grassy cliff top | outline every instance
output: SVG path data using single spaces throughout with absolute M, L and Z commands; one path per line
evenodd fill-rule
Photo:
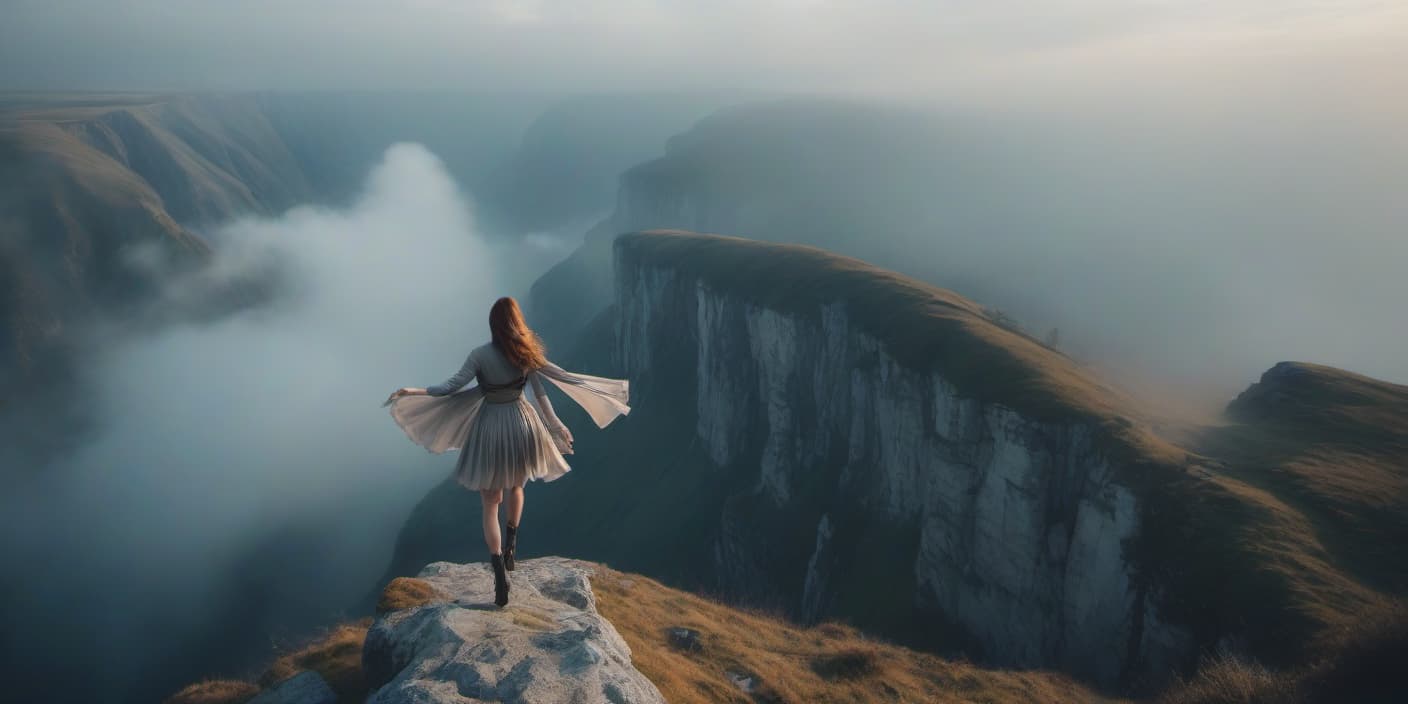
M 1328 367 L 1303 363 L 1277 364 L 1231 404 L 1226 422 L 1199 428 L 1182 448 L 1155 437 L 1136 418 L 1129 402 L 1065 356 L 998 322 L 978 305 L 954 293 L 820 249 L 674 231 L 623 234 L 615 241 L 619 267 L 656 266 L 679 271 L 757 305 L 809 315 L 827 305 L 844 305 L 852 324 L 876 337 L 902 365 L 936 371 L 965 395 L 1007 406 L 1028 417 L 1047 420 L 1089 419 L 1102 429 L 1112 455 L 1133 471 L 1121 471 L 1121 480 L 1142 496 L 1140 537 L 1126 546 L 1139 582 L 1158 586 L 1165 616 L 1189 627 L 1196 642 L 1210 648 L 1229 632 L 1245 638 L 1252 651 L 1282 665 L 1311 656 L 1317 640 L 1408 592 L 1408 467 L 1408 388 Z
M 875 640 L 848 625 L 829 623 L 805 627 L 765 612 L 740 608 L 596 563 L 590 580 L 598 609 L 630 646 L 632 662 L 673 704 L 714 703 L 888 702 L 1091 703 L 1132 701 L 1109 698 L 1058 672 L 988 668 Z M 1173 684 L 1155 699 L 1157 704 L 1221 704 L 1232 702 L 1402 701 L 1404 679 L 1397 676 L 1401 653 L 1408 642 L 1408 609 L 1398 606 L 1375 612 L 1318 642 L 1319 656 L 1306 667 L 1278 671 L 1224 656 L 1207 663 L 1189 681 Z M 303 671 L 317 671 L 345 703 L 364 702 L 369 693 L 361 673 L 361 653 L 370 618 L 332 627 L 305 645 L 281 654 L 257 681 L 213 679 L 191 684 L 166 700 L 166 704 L 245 704 L 262 690 Z M 400 577 L 387 585 L 377 608 L 381 612 L 413 608 L 433 600 L 424 581 Z M 532 615 L 511 606 L 502 612 L 508 620 Z M 694 635 L 682 640 L 674 629 L 689 629 Z
M 1092 690 L 1057 672 L 990 669 L 874 640 L 849 626 L 831 623 L 807 628 L 766 613 L 737 608 L 705 597 L 669 587 L 647 577 L 617 571 L 603 565 L 593 565 L 591 581 L 597 609 L 623 637 L 631 649 L 632 664 L 658 687 L 672 704 L 731 702 L 746 704 L 757 702 L 984 702 L 1014 704 L 1021 702 L 1084 703 L 1106 701 Z M 282 654 L 257 681 L 209 680 L 188 686 L 168 699 L 167 704 L 244 704 L 261 690 L 308 669 L 320 673 L 344 702 L 362 702 L 369 695 L 361 673 L 361 649 L 370 621 L 366 619 L 336 627 L 301 648 Z M 382 612 L 413 608 L 429 601 L 426 582 L 412 578 L 399 578 L 388 583 L 377 608 Z M 500 612 L 507 619 L 533 618 L 536 612 L 522 610 L 512 603 Z M 671 636 L 676 627 L 696 632 L 688 642 Z M 741 678 L 752 678 L 741 687 Z
M 677 704 L 721 702 L 988 702 L 995 704 L 1023 702 L 1101 702 L 1107 699 L 1060 673 L 986 668 L 968 662 L 953 660 L 872 639 L 848 625 L 829 623 L 806 628 L 765 612 L 739 608 L 666 586 L 650 578 L 598 566 L 591 580 L 598 608 L 630 645 L 634 665 L 658 686 L 667 701 Z M 670 633 L 680 627 L 697 633 L 694 647 L 680 647 Z M 746 695 L 736 682 L 739 676 L 752 678 L 752 692 Z
M 1234 487 L 1255 511 L 1245 539 L 1274 589 L 1263 589 L 1258 598 L 1264 603 L 1278 599 L 1288 605 L 1290 613 L 1314 629 L 1335 628 L 1364 611 L 1408 594 L 1408 495 L 1408 388 L 1330 367 L 1300 362 L 1277 363 L 1228 406 L 1228 422 L 1204 429 L 1195 441 L 1198 450 L 1223 462 L 1220 480 Z M 1282 614 L 1279 623 L 1293 621 Z
M 892 357 L 907 367 L 938 372 L 964 395 L 1012 408 L 1027 417 L 1045 421 L 1087 420 L 1103 424 L 1151 450 L 1161 444 L 1141 431 L 1132 431 L 1134 414 L 1127 399 L 1064 355 L 1005 325 L 979 305 L 953 292 L 872 265 L 860 260 L 804 245 L 770 243 L 734 237 L 669 230 L 622 234 L 615 243 L 619 263 L 664 267 L 693 274 L 717 288 L 764 307 L 812 315 L 826 305 L 841 304 L 853 325 L 876 337 Z
M 1264 373 L 1259 381 L 1248 388 L 1230 404 L 1228 411 L 1237 419 L 1266 424 L 1299 425 L 1319 434 L 1344 439 L 1347 434 L 1358 436 L 1366 434 L 1381 440 L 1400 442 L 1408 436 L 1408 386 L 1398 385 L 1329 366 L 1300 362 L 1281 362 Z

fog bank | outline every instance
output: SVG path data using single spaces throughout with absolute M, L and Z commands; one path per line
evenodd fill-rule
M 154 335 L 131 337 L 111 329 L 94 330 L 112 341 L 83 373 L 86 402 L 95 405 L 100 428 L 70 460 L 4 500 L 0 529 L 8 536 L 7 560 L 24 567 L 3 586 L 13 594 L 3 649 L 19 681 L 44 685 L 46 699 L 57 700 L 55 682 L 110 693 L 145 702 L 169 693 L 145 688 L 177 685 L 206 673 L 190 669 L 211 662 L 244 663 L 252 646 L 267 658 L 268 638 L 326 621 L 367 591 L 383 570 L 397 529 L 415 501 L 448 472 L 452 461 L 411 445 L 378 404 L 397 386 L 434 384 L 455 371 L 467 350 L 487 337 L 487 309 L 495 297 L 530 279 L 542 255 L 518 247 L 493 249 L 476 234 L 472 210 L 436 158 L 419 146 L 402 144 L 390 148 L 355 203 L 345 210 L 297 208 L 278 218 L 241 220 L 217 232 L 218 259 L 208 272 L 173 282 L 165 294 L 180 299 L 275 261 L 283 285 L 276 300 L 211 323 L 171 326 Z

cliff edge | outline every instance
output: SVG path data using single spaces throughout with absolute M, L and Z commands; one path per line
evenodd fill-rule
M 368 704 L 462 702 L 467 700 L 597 702 L 654 704 L 665 702 L 657 688 L 631 664 L 631 651 L 616 629 L 598 613 L 589 578 L 591 565 L 561 558 L 540 558 L 521 562 L 512 576 L 512 600 L 503 610 L 493 605 L 494 577 L 487 564 L 431 563 L 415 578 L 402 578 L 387 588 L 379 615 L 368 632 L 363 650 L 362 667 L 370 693 Z
M 783 603 L 802 621 L 844 617 L 891 636 L 920 643 L 933 634 L 954 633 L 943 649 L 966 637 L 965 650 L 1008 665 L 1058 668 L 1105 683 L 1162 675 L 1191 651 L 1186 631 L 1168 621 L 1139 555 L 1152 487 L 1180 477 L 1184 453 L 1154 437 L 1123 397 L 1068 358 L 1009 326 L 967 298 L 855 259 L 812 247 L 675 231 L 624 234 L 615 240 L 617 354 L 643 414 L 679 413 L 717 472 L 739 478 L 719 512 L 713 564 L 724 594 L 755 603 Z
M 1177 446 L 1151 432 L 1142 409 L 1074 361 L 960 295 L 855 259 L 811 247 L 674 231 L 652 231 L 614 238 L 614 303 L 586 327 L 565 367 L 632 380 L 631 419 L 580 437 L 572 475 L 533 494 L 533 550 L 583 557 L 782 613 L 804 625 L 839 619 L 909 646 L 1010 667 L 1058 669 L 1115 691 L 1151 692 L 1191 669 L 1202 654 L 1231 650 L 1279 667 L 1295 667 L 1321 652 L 1317 639 L 1364 618 L 1404 592 L 1404 457 L 1408 435 L 1405 388 L 1306 363 L 1278 365 L 1214 424 L 1190 430 Z M 476 499 L 447 481 L 418 505 L 399 538 L 391 576 L 439 559 L 472 558 L 462 535 L 475 529 Z
M 416 577 L 394 579 L 380 594 L 376 618 L 342 625 L 296 651 L 283 654 L 258 681 L 210 680 L 189 685 L 165 704 L 322 704 L 399 701 L 432 702 L 500 701 L 541 703 L 668 702 L 675 704 L 841 702 L 855 704 L 901 701 L 1084 704 L 1107 700 L 1060 673 L 986 669 L 876 640 L 852 627 L 834 622 L 808 627 L 673 588 L 645 576 L 618 571 L 605 565 L 554 556 L 521 561 L 514 577 L 514 599 L 504 610 L 492 606 L 492 577 L 485 563 L 433 563 Z

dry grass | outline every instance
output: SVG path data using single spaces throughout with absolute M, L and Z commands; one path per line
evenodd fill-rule
M 1326 633 L 1316 643 L 1321 655 L 1301 678 L 1302 689 L 1312 701 L 1351 701 L 1367 703 L 1408 701 L 1408 680 L 1403 669 L 1408 660 L 1408 607 L 1402 602 L 1395 601 L 1367 611 L 1351 622 Z
M 805 629 L 773 615 L 740 609 L 665 586 L 653 580 L 597 565 L 591 581 L 599 609 L 631 647 L 633 664 L 655 684 L 672 704 L 710 703 L 919 702 L 1051 703 L 1111 701 L 1058 673 L 986 669 L 869 639 L 849 626 L 831 623 Z M 1176 684 L 1157 698 L 1156 704 L 1314 704 L 1355 701 L 1369 704 L 1408 701 L 1408 679 L 1401 677 L 1402 655 L 1408 652 L 1408 607 L 1392 603 L 1362 612 L 1358 618 L 1324 635 L 1314 643 L 1320 657 L 1301 668 L 1279 671 L 1239 658 L 1223 655 L 1206 661 L 1195 676 Z M 362 646 L 370 620 L 337 626 L 324 638 L 278 659 L 260 681 L 265 688 L 305 670 L 318 671 L 346 703 L 363 702 L 367 693 L 360 670 Z M 166 700 L 166 704 L 242 704 L 260 691 L 253 683 L 213 679 L 192 685 Z M 699 632 L 699 648 L 684 649 L 671 646 L 668 630 L 678 626 Z M 509 610 L 509 618 L 535 620 L 538 614 Z M 745 694 L 734 679 L 751 678 L 754 688 Z
M 1397 602 L 1363 611 L 1354 621 L 1325 634 L 1313 644 L 1318 653 L 1315 659 L 1296 668 L 1279 671 L 1236 657 L 1224 655 L 1206 661 L 1193 678 L 1179 683 L 1159 697 L 1156 704 L 1338 704 L 1343 701 L 1361 704 L 1386 704 L 1408 701 L 1408 678 L 1403 677 L 1402 667 L 1408 652 L 1408 609 Z
M 266 688 L 304 671 L 310 670 L 318 672 L 339 696 L 340 702 L 361 702 L 368 691 L 361 670 L 362 650 L 371 619 L 363 619 L 356 622 L 337 626 L 324 637 L 296 651 L 278 658 L 260 680 L 260 685 Z
M 376 605 L 377 614 L 406 609 L 442 600 L 446 597 L 429 583 L 421 579 L 406 577 L 398 577 L 386 585 Z
M 1098 695 L 1064 676 L 1052 673 L 990 670 L 871 640 L 847 625 L 829 624 L 804 629 L 774 616 L 746 611 L 664 586 L 651 579 L 598 567 L 592 581 L 599 609 L 631 646 L 633 664 L 659 687 L 666 699 L 674 704 L 729 702 L 992 702 L 1100 702 Z M 670 646 L 668 628 L 687 627 L 700 633 L 700 648 L 688 651 Z M 754 678 L 756 688 L 748 695 L 730 679 L 730 675 Z
M 631 646 L 633 664 L 655 684 L 672 704 L 731 702 L 821 703 L 826 702 L 985 702 L 993 704 L 1036 702 L 1096 702 L 1105 700 L 1069 678 L 1054 673 L 989 670 L 869 639 L 849 626 L 830 623 L 804 629 L 775 616 L 740 609 L 664 586 L 654 580 L 596 565 L 592 583 L 599 609 Z M 338 626 L 325 637 L 278 659 L 259 681 L 266 688 L 305 670 L 315 670 L 329 682 L 344 704 L 364 701 L 367 692 L 361 673 L 361 653 L 370 619 Z M 246 701 L 260 691 L 257 685 L 237 681 L 215 681 L 192 684 L 166 704 L 233 704 Z M 388 586 L 382 601 L 413 606 L 433 598 L 421 580 L 407 579 Z M 666 629 L 679 626 L 700 632 L 700 648 L 687 651 L 671 646 Z M 532 626 L 545 617 L 533 611 L 508 609 L 508 617 Z M 729 676 L 752 679 L 755 685 L 747 694 Z
M 1216 474 L 1202 488 L 1226 498 L 1219 508 L 1195 517 L 1190 522 L 1206 540 L 1179 539 L 1194 552 L 1166 545 L 1159 552 L 1168 563 L 1197 561 L 1215 567 L 1184 592 L 1204 595 L 1192 616 L 1207 618 L 1208 643 L 1217 637 L 1217 628 L 1244 633 L 1257 656 L 1282 667 L 1303 663 L 1324 650 L 1315 640 L 1331 630 L 1356 627 L 1362 614 L 1380 612 L 1393 597 L 1408 592 L 1408 553 L 1401 548 L 1408 539 L 1408 408 L 1408 388 L 1305 362 L 1278 364 L 1229 406 L 1228 423 L 1205 428 L 1191 440 L 1199 451 L 1220 461 Z
M 1258 664 L 1229 656 L 1221 656 L 1205 663 L 1193 679 L 1179 684 L 1158 699 L 1158 704 L 1291 704 L 1304 700 L 1293 677 L 1274 672 Z
M 243 704 L 259 693 L 260 688 L 252 683 L 238 680 L 206 680 L 188 686 L 165 700 L 163 704 Z
M 302 672 L 311 670 L 317 672 L 337 694 L 341 704 L 356 704 L 364 701 L 368 692 L 361 670 L 362 648 L 372 619 L 363 619 L 355 622 L 338 625 L 325 635 L 297 650 L 279 657 L 259 679 L 258 684 L 239 680 L 209 680 L 190 685 L 166 700 L 164 704 L 242 704 L 266 689 Z

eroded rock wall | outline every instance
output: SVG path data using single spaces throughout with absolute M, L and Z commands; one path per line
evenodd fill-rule
M 716 286 L 685 263 L 673 267 L 622 256 L 618 241 L 616 263 L 617 355 L 638 389 L 638 408 L 667 407 L 683 400 L 650 397 L 662 378 L 692 380 L 695 437 L 721 472 L 750 474 L 751 491 L 726 505 L 719 526 L 714 565 L 724 592 L 780 606 L 805 619 L 867 618 L 867 611 L 927 612 L 936 624 L 957 624 L 991 657 L 1011 665 L 1057 667 L 1108 683 L 1167 667 L 1185 655 L 1186 637 L 1162 622 L 1148 594 L 1137 585 L 1126 546 L 1141 530 L 1137 493 L 1117 481 L 1117 468 L 1096 427 L 1076 422 L 1035 421 L 1010 408 L 966 397 L 939 373 L 905 366 L 851 319 L 843 301 L 800 311 L 777 310 Z

